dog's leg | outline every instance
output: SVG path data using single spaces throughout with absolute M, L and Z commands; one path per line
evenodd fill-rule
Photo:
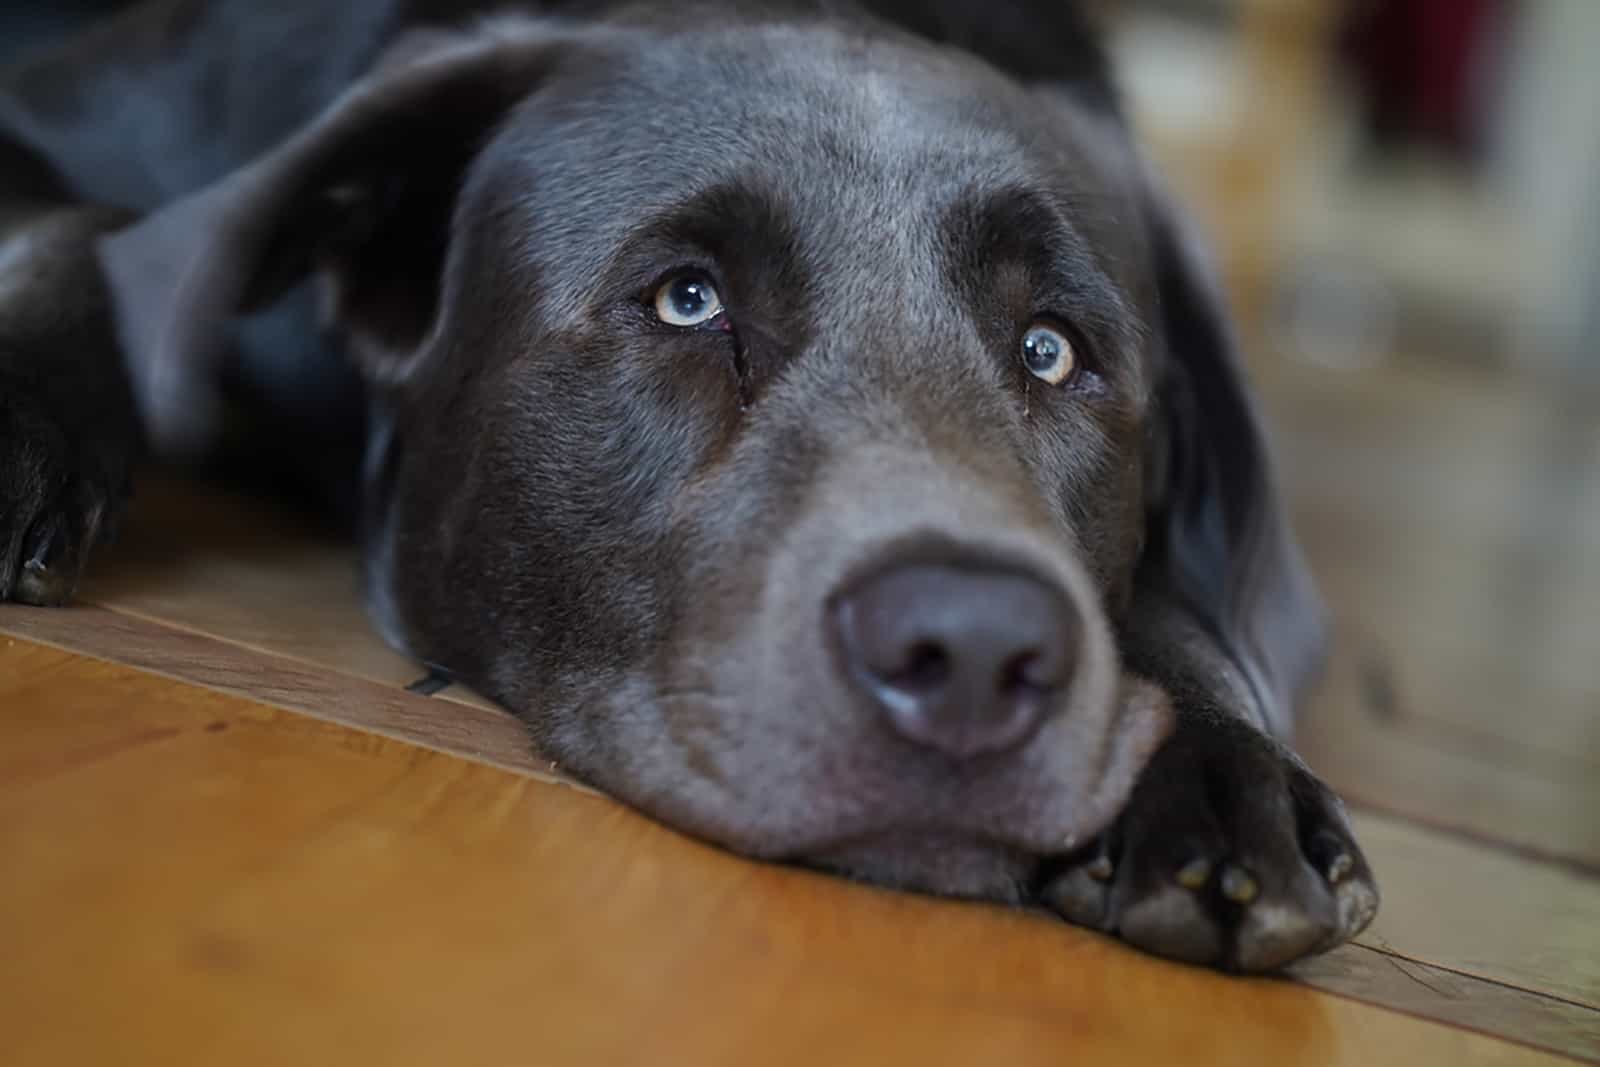
M 1158 199 L 1150 214 L 1161 310 L 1165 374 L 1149 458 L 1150 497 L 1146 543 L 1130 611 L 1121 623 L 1119 643 L 1128 668 L 1165 686 L 1177 714 L 1175 731 L 1144 772 L 1123 814 L 1102 841 L 1065 864 L 1045 893 L 1068 919 L 1108 930 L 1157 953 L 1244 970 L 1268 970 L 1353 937 L 1371 920 L 1378 903 L 1377 888 L 1336 796 L 1314 777 L 1288 746 L 1294 704 L 1320 659 L 1325 627 L 1322 607 L 1279 500 L 1261 425 L 1254 413 L 1219 295 L 1194 248 L 1183 240 L 1178 217 Z
M 130 470 L 139 439 L 138 422 L 94 248 L 97 235 L 127 220 L 126 212 L 77 203 L 49 167 L 32 152 L 0 137 L 0 599 L 47 605 L 69 600 L 88 554 L 113 531 L 128 490 Z
M 1127 807 L 1109 833 L 1054 871 L 1045 891 L 1047 902 L 1069 920 L 1115 933 L 1134 944 L 1163 955 L 1247 971 L 1267 970 L 1349 939 L 1366 926 L 1377 908 L 1377 888 L 1338 799 L 1266 724 L 1249 682 L 1216 641 L 1178 607 L 1153 592 L 1135 607 L 1123 644 L 1130 668 L 1166 686 L 1177 714 L 1175 731 L 1144 772 Z

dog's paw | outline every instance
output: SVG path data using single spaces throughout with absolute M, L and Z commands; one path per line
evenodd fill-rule
M 1352 834 L 1339 799 L 1278 743 L 1239 723 L 1181 714 L 1177 731 L 1150 763 L 1122 815 L 1104 836 L 1050 872 L 1043 886 L 1043 903 L 1070 921 L 1112 933 L 1150 953 L 1249 973 L 1278 969 L 1298 958 L 1337 946 L 1365 929 L 1378 908 L 1378 890 L 1367 863 Z
M 90 551 L 110 537 L 127 497 L 132 443 L 108 433 L 74 434 L 27 390 L 0 379 L 0 600 L 47 606 L 60 605 L 70 600 Z

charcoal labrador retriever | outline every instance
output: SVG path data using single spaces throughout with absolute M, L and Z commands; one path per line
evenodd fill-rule
M 1071 6 L 1049 0 L 487 3 L 150 0 L 0 74 L 0 600 L 60 604 L 118 515 L 136 456 L 252 459 L 357 512 L 371 613 L 390 642 L 498 700 L 525 719 L 540 750 L 576 774 L 673 826 L 738 851 L 916 890 L 1041 907 L 1169 957 L 1255 972 L 1347 940 L 1373 917 L 1377 890 L 1338 801 L 1287 746 L 1296 694 L 1318 661 L 1323 616 L 1284 516 L 1218 296 L 1181 220 L 1133 145 L 1096 40 Z

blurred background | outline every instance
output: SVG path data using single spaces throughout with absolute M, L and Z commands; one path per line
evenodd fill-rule
M 1310 760 L 1359 805 L 1389 810 L 1600 871 L 1600 3 L 1595 0 L 1108 0 L 1103 3 L 1129 104 L 1153 154 L 1208 230 L 1226 277 L 1300 530 L 1336 616 L 1338 648 L 1301 740 Z
M 1337 649 L 1300 739 L 1314 766 L 1358 806 L 1391 812 L 1600 873 L 1600 0 L 1089 0 L 1106 22 L 1130 109 L 1156 160 L 1209 233 L 1226 280 L 1301 533 L 1336 616 Z M 0 1 L 0 61 L 95 9 L 121 6 L 116 0 Z

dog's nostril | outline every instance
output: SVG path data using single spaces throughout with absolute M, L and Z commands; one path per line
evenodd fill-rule
M 1054 708 L 1074 669 L 1081 621 L 1065 594 L 1043 580 L 1017 571 L 975 566 L 917 564 L 887 570 L 836 599 L 831 620 L 851 683 L 870 697 L 896 731 L 909 740 L 962 758 L 1007 749 L 1022 743 Z
M 916 643 L 910 650 L 908 662 L 895 680 L 903 682 L 908 688 L 921 689 L 937 688 L 948 683 L 952 669 L 950 656 L 942 646 L 929 640 Z

